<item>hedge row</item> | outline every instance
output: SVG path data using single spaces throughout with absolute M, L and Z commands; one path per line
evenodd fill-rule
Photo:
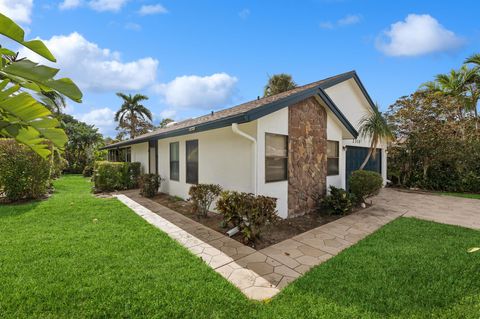
M 94 165 L 93 181 L 94 183 L 94 191 L 99 192 L 119 190 L 137 188 L 141 171 L 141 164 L 138 162 L 131 162 L 133 163 L 122 162 L 96 161 Z

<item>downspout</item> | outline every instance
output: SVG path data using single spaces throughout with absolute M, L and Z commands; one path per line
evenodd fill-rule
M 237 123 L 233 123 L 231 127 L 232 127 L 232 131 L 236 134 L 241 136 L 251 141 L 252 142 L 253 154 L 254 158 L 253 165 L 253 170 L 254 184 L 253 182 L 254 189 L 253 193 L 257 196 L 257 179 L 258 181 L 257 174 L 258 174 L 257 169 L 257 141 L 255 138 L 240 130 Z

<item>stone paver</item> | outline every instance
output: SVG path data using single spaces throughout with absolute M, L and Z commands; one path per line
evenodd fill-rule
M 413 217 L 442 223 L 449 224 L 476 229 L 480 229 L 480 200 L 449 196 L 443 196 L 432 194 L 416 192 L 411 192 L 387 188 L 381 190 L 380 194 L 372 200 L 376 207 L 387 209 L 396 209 L 401 211 L 405 211 L 404 217 Z
M 406 192 L 390 189 L 382 189 L 379 195 L 373 199 L 373 206 L 342 218 L 261 250 L 257 251 L 153 201 L 140 196 L 137 190 L 129 190 L 115 196 L 148 222 L 156 226 L 196 255 L 203 259 L 213 269 L 240 289 L 247 297 L 258 300 L 270 298 L 277 294 L 280 290 L 313 267 L 320 264 L 369 235 L 387 223 L 402 215 L 473 228 L 480 229 L 480 200 Z

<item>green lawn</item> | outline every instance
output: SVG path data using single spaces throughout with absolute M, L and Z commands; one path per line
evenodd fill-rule
M 449 196 L 453 196 L 467 198 L 476 199 L 480 199 L 480 194 L 476 194 L 462 193 L 456 193 L 444 192 L 440 194 L 442 195 Z
M 0 206 L 0 318 L 83 318 L 87 317 L 230 318 L 357 318 L 412 317 L 477 318 L 480 311 L 480 253 L 466 253 L 467 248 L 480 245 L 480 232 L 463 228 L 404 218 L 394 221 L 366 239 L 310 272 L 289 286 L 269 303 L 250 302 L 233 286 L 163 233 L 145 222 L 115 199 L 97 199 L 89 193 L 89 183 L 80 176 L 68 176 L 56 181 L 56 195 L 46 201 L 20 205 Z

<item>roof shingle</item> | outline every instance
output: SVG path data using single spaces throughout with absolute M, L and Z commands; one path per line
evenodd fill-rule
M 151 137 L 160 136 L 166 133 L 215 121 L 228 118 L 233 116 L 237 116 L 247 112 L 261 107 L 287 98 L 298 93 L 317 87 L 332 81 L 333 82 L 355 72 L 353 71 L 340 74 L 324 79 L 301 86 L 295 88 L 284 92 L 254 100 L 229 108 L 210 113 L 196 118 L 184 120 L 168 127 L 155 129 L 151 132 L 141 135 L 132 139 L 111 144 L 104 147 L 105 148 L 111 148 L 129 144 L 133 144 L 143 142 Z

